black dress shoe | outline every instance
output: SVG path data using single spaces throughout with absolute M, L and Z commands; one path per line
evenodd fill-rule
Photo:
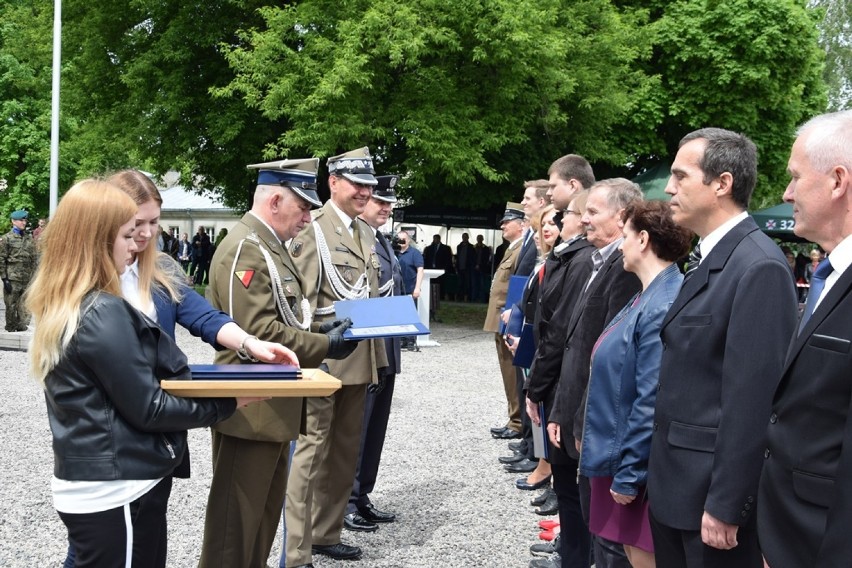
M 521 438 L 521 433 L 508 428 L 504 428 L 498 433 L 492 433 L 492 437 L 499 439 L 514 439 Z
M 558 511 L 558 501 L 554 492 L 553 494 L 549 495 L 545 501 L 545 502 L 535 509 L 535 512 L 540 515 L 555 515 Z
M 552 493 L 555 497 L 555 493 L 551 487 L 547 487 L 544 491 L 535 498 L 531 499 L 530 504 L 537 507 L 543 505 L 547 501 Z
M 521 440 L 517 441 L 509 442 L 508 445 L 509 450 L 516 452 L 526 453 L 528 448 L 526 440 Z
M 538 482 L 534 483 L 529 483 L 527 478 L 521 478 L 516 480 L 515 484 L 518 489 L 525 490 L 535 490 L 540 488 L 544 486 L 550 482 L 550 476 L 547 476 Z
M 396 515 L 392 513 L 383 512 L 375 508 L 373 504 L 370 503 L 366 505 L 358 507 L 358 511 L 363 518 L 369 522 L 374 523 L 389 523 L 395 521 Z
M 343 523 L 344 528 L 352 531 L 369 532 L 373 532 L 378 529 L 378 525 L 367 520 L 357 513 L 349 513 L 344 516 Z
M 502 432 L 506 427 L 504 426 L 500 426 L 498 427 L 491 427 L 489 432 L 493 435 L 491 436 L 496 435 Z
M 509 464 L 516 463 L 524 459 L 525 455 L 521 453 L 515 453 L 510 456 L 504 456 L 498 457 L 498 461 L 503 464 Z
M 312 545 L 312 554 L 318 554 L 328 556 L 336 560 L 352 560 L 360 558 L 363 552 L 360 547 L 347 545 L 341 542 L 333 545 Z
M 525 458 L 520 461 L 515 463 L 505 465 L 504 468 L 507 472 L 516 473 L 527 473 L 531 472 L 535 470 L 539 462 Z

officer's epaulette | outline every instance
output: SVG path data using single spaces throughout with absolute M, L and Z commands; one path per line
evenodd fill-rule
M 315 220 L 319 219 L 324 213 L 324 209 L 320 208 L 319 209 L 315 209 L 311 211 L 312 219 Z

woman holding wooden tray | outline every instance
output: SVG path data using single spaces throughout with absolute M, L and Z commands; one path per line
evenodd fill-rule
M 166 512 L 173 474 L 186 455 L 188 428 L 205 427 L 230 417 L 236 408 L 259 399 L 249 398 L 194 399 L 171 396 L 160 388 L 160 378 L 190 377 L 186 358 L 169 335 L 121 297 L 120 277 L 136 250 L 134 234 L 137 206 L 130 197 L 109 183 L 89 179 L 76 184 L 66 194 L 40 240 L 43 257 L 26 299 L 36 323 L 30 354 L 33 376 L 43 384 L 53 441 L 54 457 L 53 502 L 69 533 L 78 567 L 124 565 L 161 567 L 166 565 Z

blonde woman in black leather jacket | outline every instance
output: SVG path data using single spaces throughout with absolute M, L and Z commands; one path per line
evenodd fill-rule
M 52 434 L 55 464 L 52 485 L 54 504 L 77 551 L 76 566 L 130 566 L 161 567 L 166 565 L 166 509 L 171 487 L 171 474 L 186 453 L 186 429 L 208 426 L 229 417 L 237 407 L 255 399 L 195 399 L 170 396 L 159 387 L 159 379 L 190 377 L 186 358 L 168 334 L 122 299 L 119 278 L 136 247 L 132 237 L 137 206 L 125 193 L 105 182 L 87 179 L 68 190 L 50 224 L 41 236 L 43 256 L 26 301 L 36 323 L 30 354 L 33 376 L 43 384 Z

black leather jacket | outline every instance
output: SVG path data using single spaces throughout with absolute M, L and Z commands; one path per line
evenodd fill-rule
M 92 292 L 83 300 L 79 327 L 58 364 L 45 378 L 45 391 L 55 459 L 54 476 L 66 480 L 156 479 L 170 475 L 181 462 L 187 449 L 186 429 L 208 426 L 232 416 L 236 407 L 235 399 L 196 399 L 175 397 L 160 389 L 159 380 L 167 378 L 191 378 L 186 358 L 171 338 L 155 324 L 122 299 L 109 294 Z

